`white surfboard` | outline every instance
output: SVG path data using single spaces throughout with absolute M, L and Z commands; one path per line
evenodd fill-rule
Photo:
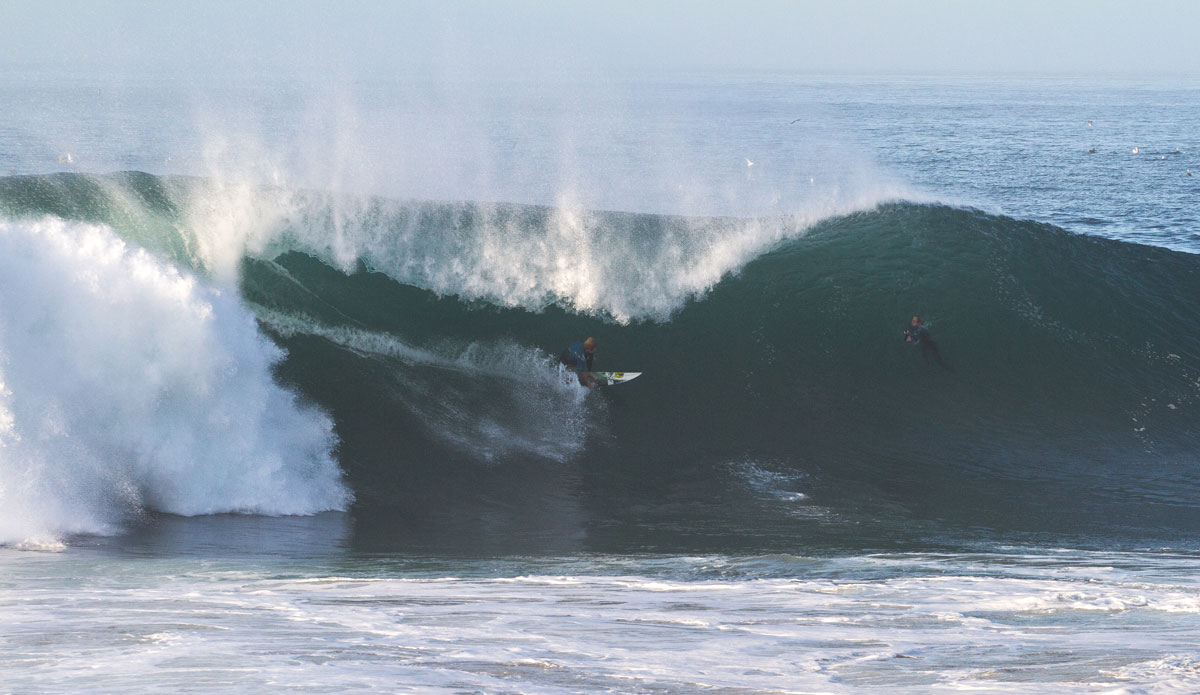
M 641 372 L 605 372 L 597 371 L 592 373 L 599 382 L 610 385 L 627 382 L 641 375 Z

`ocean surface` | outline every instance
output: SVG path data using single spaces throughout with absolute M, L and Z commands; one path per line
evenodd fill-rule
M 47 70 L 5 70 L 0 85 L 0 693 L 156 692 L 675 693 L 1197 693 L 1200 677 L 1200 79 L 821 77 L 786 74 L 681 74 L 650 79 L 498 84 L 393 80 L 86 78 Z M 599 338 L 596 369 L 644 371 L 634 383 L 587 392 L 556 364 L 563 346 L 590 335 Z M 924 316 L 946 365 L 929 361 L 902 337 L 911 315 Z

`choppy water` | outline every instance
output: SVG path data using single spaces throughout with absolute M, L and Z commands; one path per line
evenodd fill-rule
M 297 524 L 229 519 L 198 523 L 163 521 L 189 538 L 140 538 L 110 548 L 88 542 L 58 553 L 4 552 L 0 607 L 6 618 L 3 662 L 12 691 L 113 691 L 134 682 L 144 690 L 267 692 L 296 687 L 311 691 L 622 693 L 958 692 L 965 688 L 995 692 L 1097 693 L 1190 692 L 1200 684 L 1194 637 L 1200 594 L 1195 578 L 1195 554 L 1169 550 L 1126 552 L 1009 548 L 971 553 L 871 553 L 842 556 L 613 555 L 510 557 L 472 560 L 442 556 L 358 556 L 329 552 L 315 539 L 338 528 L 329 518 Z M 263 538 L 305 540 L 306 550 L 263 547 Z

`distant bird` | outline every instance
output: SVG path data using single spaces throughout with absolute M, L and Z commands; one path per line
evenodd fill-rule
M 1090 148 L 1087 153 L 1090 154 L 1094 154 L 1096 153 L 1096 149 L 1093 147 L 1094 148 Z
M 1089 127 L 1093 126 L 1093 123 L 1090 119 L 1087 123 L 1087 124 Z
M 755 164 L 748 158 L 745 159 L 747 167 L 751 167 Z
M 1132 150 L 1133 155 L 1134 154 L 1138 154 L 1139 153 L 1139 149 L 1136 145 Z
M 801 118 L 797 118 L 790 122 L 789 125 L 794 124 L 802 120 Z

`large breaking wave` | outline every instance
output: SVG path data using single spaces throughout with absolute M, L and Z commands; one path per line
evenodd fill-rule
M 268 514 L 306 514 L 345 507 L 351 499 L 331 454 L 336 441 L 329 418 L 274 382 L 270 369 L 283 352 L 265 338 L 236 295 L 211 287 L 117 238 L 108 228 L 50 218 L 37 222 L 0 223 L 0 542 L 38 541 L 66 533 L 108 533 L 149 509 L 189 515 L 231 511 Z
M 674 217 L 494 204 L 343 200 L 311 192 L 224 186 L 211 181 L 126 174 L 0 179 L 0 207 L 10 220 L 73 219 L 10 223 L 5 238 L 45 246 L 48 229 L 66 229 L 151 250 L 144 262 L 177 278 L 243 328 L 205 348 L 245 361 L 256 387 L 284 404 L 260 412 L 286 421 L 241 421 L 249 449 L 211 454 L 223 460 L 277 459 L 275 485 L 300 486 L 305 495 L 233 476 L 225 483 L 246 494 L 239 502 L 217 506 L 158 452 L 205 450 L 208 433 L 155 425 L 158 409 L 147 395 L 135 416 L 121 415 L 127 390 L 88 391 L 79 397 L 132 433 L 180 432 L 132 457 L 146 470 L 131 476 L 140 506 L 186 514 L 223 510 L 286 513 L 344 506 L 348 498 L 328 457 L 330 432 L 321 412 L 293 403 L 291 388 L 330 415 L 339 440 L 337 456 L 363 519 L 381 517 L 392 527 L 536 528 L 545 535 L 628 540 L 654 546 L 779 531 L 780 540 L 819 533 L 877 539 L 894 535 L 897 519 L 1030 531 L 1087 532 L 1118 528 L 1188 529 L 1197 522 L 1200 367 L 1200 259 L 1193 255 L 1066 233 L 1051 226 L 942 206 L 863 199 L 798 216 L 755 219 Z M 5 383 L 2 425 L 8 433 L 4 495 L 22 478 L 43 486 L 46 472 L 79 482 L 66 463 L 33 467 L 26 405 L 39 388 L 12 376 L 41 356 L 14 357 L 13 306 L 30 302 L 63 314 L 65 281 L 44 286 L 8 283 L 0 301 Z M 601 338 L 601 366 L 646 372 L 631 385 L 586 395 L 556 371 L 551 354 L 586 334 Z M 177 314 L 158 316 L 132 299 L 111 313 L 139 317 L 114 345 L 176 333 Z M 925 314 L 953 372 L 924 363 L 899 334 L 913 313 Z M 41 334 L 60 359 L 73 356 L 74 308 Z M 183 413 L 210 409 L 213 391 L 182 392 Z M 119 448 L 94 454 L 93 470 L 131 458 Z M 286 354 L 271 373 L 276 348 L 245 322 L 250 315 Z M 128 383 L 120 369 L 103 379 Z M 237 301 L 217 290 L 238 287 Z M 120 258 L 144 257 L 123 246 Z

